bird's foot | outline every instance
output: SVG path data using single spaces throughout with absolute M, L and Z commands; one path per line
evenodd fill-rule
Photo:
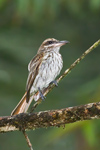
M 50 84 L 54 83 L 57 88 L 58 86 L 58 84 L 56 80 L 55 80 L 50 83 Z
M 42 100 L 45 100 L 46 98 L 42 93 L 41 89 L 39 88 L 38 88 L 40 96 Z

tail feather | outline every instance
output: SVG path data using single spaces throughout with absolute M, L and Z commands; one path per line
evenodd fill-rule
M 26 101 L 26 97 L 27 93 L 26 91 L 24 95 L 22 98 L 15 108 L 14 109 L 11 114 L 11 117 L 13 115 L 17 115 L 17 114 L 25 112 L 25 109 L 28 104 Z
M 33 98 L 36 102 L 38 100 L 40 96 L 38 91 L 37 93 L 36 93 L 30 97 L 28 103 L 27 100 L 27 92 L 25 92 L 25 93 L 21 100 L 20 101 L 11 113 L 11 116 L 16 115 L 20 113 L 26 113 L 30 105 L 33 100 Z

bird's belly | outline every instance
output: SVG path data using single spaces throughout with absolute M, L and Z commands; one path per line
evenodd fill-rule
M 55 80 L 55 79 L 60 72 L 61 70 L 63 65 L 62 58 L 60 54 L 58 55 L 54 55 L 54 53 L 52 58 L 52 56 L 50 57 L 49 55 L 49 58 L 44 60 L 43 61 L 39 69 L 38 74 L 35 79 L 33 85 L 32 89 L 33 88 L 37 91 L 39 87 L 42 91 L 42 89 L 47 87 L 50 83 L 51 82 L 54 80 Z

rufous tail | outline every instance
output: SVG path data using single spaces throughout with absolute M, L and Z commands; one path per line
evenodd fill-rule
M 11 113 L 11 116 L 16 115 L 20 113 L 24 113 L 27 112 L 28 109 L 33 99 L 33 97 L 30 97 L 28 104 L 26 101 L 26 96 L 27 92 L 25 92 L 25 93 L 21 100 L 20 101 Z
M 11 116 L 16 115 L 22 113 L 26 113 L 30 105 L 34 98 L 34 101 L 37 101 L 40 97 L 39 90 L 36 94 L 35 92 L 32 96 L 31 95 L 27 104 L 26 99 L 27 92 L 26 91 L 22 98 L 14 109 L 11 113 Z

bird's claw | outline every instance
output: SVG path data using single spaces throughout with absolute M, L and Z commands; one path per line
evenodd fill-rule
M 51 83 L 55 84 L 56 87 L 58 87 L 58 84 L 56 80 L 53 81 L 49 84 L 53 84 Z

